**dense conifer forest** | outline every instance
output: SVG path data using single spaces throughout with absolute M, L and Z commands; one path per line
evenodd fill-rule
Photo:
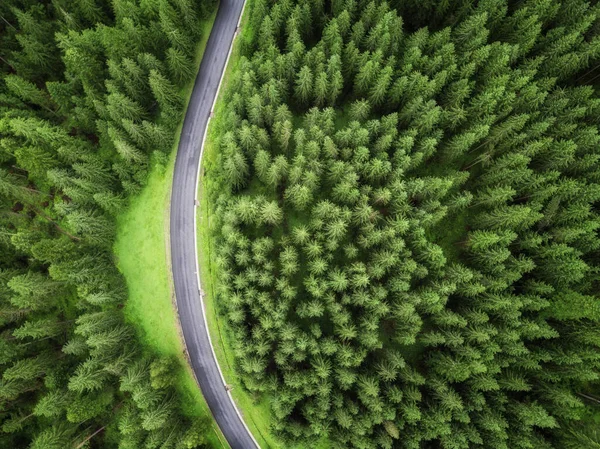
M 253 35 L 226 90 L 217 161 L 205 167 L 204 182 L 212 204 L 220 285 L 217 301 L 235 336 L 239 372 L 249 390 L 269 395 L 277 432 L 288 442 L 313 442 L 325 436 L 336 448 L 549 449 L 599 448 L 600 436 L 592 418 L 598 406 L 600 355 L 600 237 L 600 100 L 596 83 L 600 74 L 600 5 L 582 0 L 381 1 L 361 0 L 256 0 L 250 19 Z
M 267 395 L 273 406 L 273 427 L 285 442 L 312 444 L 325 437 L 337 448 L 468 449 L 588 449 L 600 447 L 594 418 L 598 415 L 600 358 L 600 133 L 600 4 L 581 0 L 382 1 L 352 0 L 254 0 L 250 16 L 251 37 L 225 92 L 223 114 L 229 130 L 220 136 L 218 161 L 205 167 L 205 184 L 214 212 L 219 271 L 218 304 L 235 336 L 238 371 L 249 391 Z M 1 0 L 0 11 L 0 448 L 42 448 L 190 449 L 204 446 L 207 422 L 186 419 L 173 383 L 172 362 L 143 350 L 121 310 L 128 290 L 114 260 L 115 218 L 144 184 L 150 165 L 167 159 L 184 106 L 179 89 L 194 77 L 194 53 L 202 20 L 217 6 L 213 0 Z
M 127 298 L 127 287 L 116 267 L 112 249 L 115 233 L 115 218 L 133 195 L 143 187 L 150 164 L 164 161 L 171 150 L 184 105 L 179 89 L 195 76 L 194 56 L 201 29 L 199 23 L 217 6 L 213 0 L 1 0 L 0 11 L 0 447 L 8 449 L 140 448 L 185 449 L 203 447 L 209 422 L 187 420 L 181 413 L 181 404 L 173 386 L 172 361 L 152 355 L 141 347 L 130 324 L 125 323 L 121 309 Z

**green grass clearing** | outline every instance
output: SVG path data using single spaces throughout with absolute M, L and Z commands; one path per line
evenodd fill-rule
M 217 427 L 207 406 L 184 354 L 184 346 L 179 334 L 179 327 L 173 302 L 174 298 L 170 273 L 170 261 L 167 251 L 168 239 L 169 201 L 175 157 L 182 125 L 180 124 L 174 146 L 167 164 L 154 163 L 149 175 L 146 185 L 139 195 L 132 199 L 127 209 L 118 219 L 117 239 L 114 248 L 120 270 L 125 276 L 129 290 L 128 301 L 124 310 L 126 319 L 134 325 L 143 344 L 150 352 L 176 358 L 179 363 L 176 374 L 176 385 L 186 415 L 191 418 L 209 418 L 212 427 L 207 433 L 208 442 L 211 448 L 229 448 Z M 200 63 L 216 13 L 216 9 L 210 18 L 202 25 L 205 31 L 202 39 L 198 46 L 195 63 L 197 68 Z M 193 80 L 181 91 L 188 102 L 193 86 Z

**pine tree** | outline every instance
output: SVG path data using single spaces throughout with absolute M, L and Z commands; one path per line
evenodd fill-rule
M 181 51 L 175 48 L 170 48 L 167 53 L 167 60 L 172 77 L 181 85 L 191 79 L 194 74 L 194 69 L 188 56 Z
M 54 426 L 48 428 L 35 437 L 30 447 L 32 449 L 61 449 L 70 445 L 71 445 L 73 436 L 73 428 L 63 424 L 64 425 Z
M 300 104 L 304 105 L 308 103 L 313 96 L 313 75 L 310 68 L 308 66 L 304 66 L 298 73 L 296 80 L 295 87 L 295 94 L 297 99 Z
M 41 107 L 54 115 L 54 109 L 51 100 L 46 92 L 40 89 L 32 83 L 17 75 L 12 74 L 4 77 L 4 81 L 10 92 L 11 92 L 24 101 Z
M 181 104 L 181 99 L 174 85 L 163 75 L 156 70 L 152 69 L 149 74 L 149 84 L 152 90 L 154 96 L 163 110 L 169 113 L 180 108 Z

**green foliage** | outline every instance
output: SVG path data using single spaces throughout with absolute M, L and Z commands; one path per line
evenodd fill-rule
M 174 384 L 171 362 L 143 352 L 131 326 L 125 323 L 121 307 L 127 299 L 127 287 L 115 264 L 112 248 L 116 234 L 115 217 L 127 204 L 129 195 L 144 186 L 150 157 L 158 160 L 170 151 L 183 104 L 181 88 L 194 78 L 193 54 L 203 28 L 199 24 L 215 6 L 215 1 L 165 0 L 141 2 L 92 0 L 70 1 L 6 0 L 0 6 L 0 447 L 48 449 L 57 448 L 195 448 L 204 445 L 208 424 L 185 418 Z M 130 367 L 140 364 L 151 367 L 130 390 L 126 388 Z
M 220 156 L 205 168 L 206 189 L 211 205 L 219 283 L 216 299 L 233 332 L 240 375 L 249 391 L 273 398 L 274 428 L 287 442 L 313 444 L 325 437 L 339 448 L 526 448 L 595 447 L 593 431 L 575 429 L 585 407 L 577 394 L 597 387 L 600 365 L 598 333 L 598 145 L 598 94 L 590 85 L 597 70 L 600 8 L 585 1 L 545 2 L 334 2 L 323 11 L 319 2 L 258 2 L 250 23 L 255 35 L 226 90 L 222 112 L 229 125 L 217 141 Z

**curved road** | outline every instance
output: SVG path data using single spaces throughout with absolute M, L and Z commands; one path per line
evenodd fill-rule
M 171 198 L 170 225 L 170 240 L 173 277 L 179 318 L 192 367 L 203 394 L 216 421 L 232 449 L 255 449 L 259 447 L 246 426 L 225 385 L 211 343 L 202 302 L 197 263 L 195 224 L 197 180 L 205 133 L 244 4 L 244 0 L 221 0 L 218 11 L 197 76 L 184 121 L 175 164 Z

